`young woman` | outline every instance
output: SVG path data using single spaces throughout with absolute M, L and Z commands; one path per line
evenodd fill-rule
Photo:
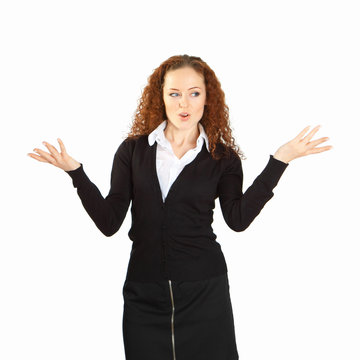
M 51 144 L 44 142 L 49 152 L 34 148 L 39 155 L 29 154 L 33 159 L 51 164 L 67 172 L 71 178 L 84 207 L 100 231 L 110 237 L 120 229 L 131 202 L 132 224 L 128 236 L 133 241 L 123 293 L 124 300 L 123 331 L 126 360 L 234 360 L 238 359 L 226 263 L 220 246 L 212 229 L 214 202 L 218 197 L 225 221 L 232 230 L 239 232 L 246 229 L 273 195 L 273 190 L 290 161 L 300 157 L 329 150 L 331 146 L 315 147 L 329 139 L 325 138 L 311 141 L 319 126 L 306 135 L 309 126 L 302 130 L 295 138 L 278 148 L 274 155 L 270 155 L 266 167 L 244 194 L 242 188 L 243 179 L 242 164 L 243 154 L 235 143 L 231 133 L 225 97 L 215 73 L 201 58 L 185 55 L 171 57 L 154 70 L 142 94 L 130 133 L 120 144 L 114 156 L 109 194 L 104 198 L 84 172 L 83 165 L 68 154 L 62 141 L 58 139 L 60 152 Z

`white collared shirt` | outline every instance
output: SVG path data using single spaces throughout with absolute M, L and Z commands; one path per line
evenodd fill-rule
M 184 167 L 189 163 L 194 160 L 197 155 L 201 150 L 205 141 L 207 150 L 209 150 L 208 138 L 202 125 L 200 122 L 198 123 L 200 134 L 197 140 L 195 148 L 189 150 L 179 159 L 174 153 L 171 145 L 165 136 L 164 131 L 167 124 L 167 120 L 164 120 L 161 124 L 148 135 L 148 141 L 150 146 L 157 142 L 156 164 L 156 168 L 160 186 L 162 192 L 163 202 L 165 199 L 171 186 Z

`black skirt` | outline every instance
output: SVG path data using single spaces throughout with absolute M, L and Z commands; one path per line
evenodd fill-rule
M 230 298 L 228 278 L 227 274 L 200 281 L 172 281 L 168 280 L 149 282 L 125 281 L 123 288 L 124 305 L 123 320 L 123 336 L 126 360 L 239 360 L 236 343 L 232 307 Z

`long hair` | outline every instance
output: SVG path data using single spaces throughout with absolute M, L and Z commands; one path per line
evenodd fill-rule
M 203 115 L 200 121 L 208 137 L 209 143 L 209 150 L 213 159 L 218 159 L 222 157 L 224 153 L 228 154 L 231 147 L 242 159 L 246 159 L 244 154 L 236 143 L 231 131 L 229 120 L 229 109 L 225 102 L 225 95 L 217 78 L 213 70 L 199 57 L 184 55 L 172 56 L 155 69 L 148 79 L 148 83 L 143 90 L 141 98 L 138 101 L 138 105 L 134 115 L 134 120 L 127 138 L 137 138 L 142 135 L 148 135 L 163 121 L 167 119 L 163 97 L 164 75 L 169 71 L 185 67 L 190 67 L 203 76 L 205 81 L 207 105 L 205 105 Z M 222 152 L 215 151 L 216 147 L 219 143 L 225 145 Z

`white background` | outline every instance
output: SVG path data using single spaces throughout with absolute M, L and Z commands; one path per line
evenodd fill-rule
M 109 238 L 102 235 L 83 208 L 69 176 L 60 169 L 27 157 L 36 146 L 45 150 L 41 142 L 45 140 L 58 147 L 57 136 L 63 140 L 69 154 L 82 163 L 87 174 L 105 196 L 108 192 L 113 155 L 129 130 L 141 92 L 153 70 L 170 56 L 184 54 L 199 56 L 215 71 L 225 92 L 235 139 L 248 158 L 243 162 L 245 191 L 265 166 L 270 155 L 308 125 L 323 125 L 313 139 L 328 136 L 332 150 L 291 161 L 274 192 L 274 196 L 246 231 L 238 233 L 226 227 L 217 199 L 213 227 L 227 260 L 239 356 L 241 360 L 360 359 L 359 229 L 358 135 L 360 87 L 359 14 L 356 1 L 303 0 L 299 1 L 111 1 L 21 1 L 1 1 L 0 10 L 0 70 L 1 164 L 0 321 L 0 359 L 125 359 L 122 338 L 123 287 L 131 246 L 127 233 L 131 223 L 130 210 L 119 232 Z

